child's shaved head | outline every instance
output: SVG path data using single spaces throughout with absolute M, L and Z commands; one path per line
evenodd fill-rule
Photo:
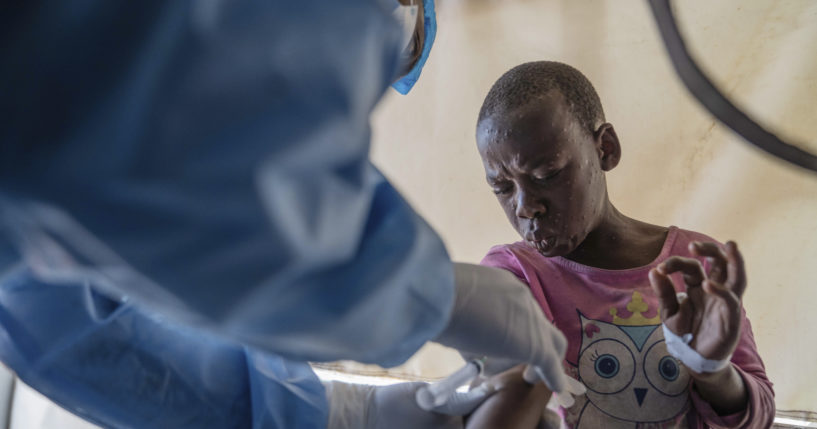
M 570 111 L 577 121 L 581 128 L 592 134 L 605 121 L 603 109 L 598 95 L 590 82 L 580 71 L 566 64 L 550 61 L 537 61 L 522 64 L 513 68 L 500 77 L 487 94 L 479 114 L 478 122 L 493 115 L 511 111 L 523 106 L 554 90 L 558 91 L 563 97 Z

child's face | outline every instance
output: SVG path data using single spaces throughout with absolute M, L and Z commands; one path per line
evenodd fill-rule
M 488 181 L 511 223 L 523 239 L 545 256 L 564 256 L 571 253 L 599 223 L 607 202 L 606 184 L 601 163 L 603 151 L 593 135 L 582 129 L 565 104 L 560 93 L 553 91 L 543 98 L 517 110 L 488 117 L 478 124 L 477 141 Z

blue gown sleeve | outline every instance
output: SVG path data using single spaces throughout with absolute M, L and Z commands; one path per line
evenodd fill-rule
M 49 284 L 38 280 L 27 270 L 19 267 L 5 273 L 0 284 L 0 357 L 25 382 L 68 410 L 100 426 L 122 428 L 169 428 L 192 429 L 253 428 L 325 428 L 328 420 L 328 405 L 322 385 L 307 363 L 293 361 L 268 353 L 258 351 L 191 328 L 173 324 L 161 316 L 140 311 L 132 305 L 103 297 L 87 284 Z
M 99 293 L 238 342 L 291 359 L 317 361 L 347 359 L 390 365 L 400 363 L 445 327 L 453 301 L 453 271 L 442 241 L 369 162 L 369 114 L 397 72 L 397 30 L 386 6 L 375 0 L 325 1 L 237 1 L 53 2 L 17 5 L 1 18 L 4 31 L 14 33 L 0 49 L 1 114 L 7 126 L 0 128 L 0 205 L 5 236 L 41 280 L 74 283 L 91 282 Z

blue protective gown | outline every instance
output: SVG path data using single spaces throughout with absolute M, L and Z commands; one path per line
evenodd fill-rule
M 328 407 L 319 381 L 304 362 L 346 359 L 390 365 L 401 362 L 445 326 L 453 300 L 453 272 L 441 240 L 368 161 L 370 112 L 398 70 L 398 31 L 390 16 L 390 3 L 376 0 L 319 1 L 55 1 L 7 5 L 0 14 L 0 119 L 0 357 L 26 382 L 75 413 L 108 427 L 323 427 Z

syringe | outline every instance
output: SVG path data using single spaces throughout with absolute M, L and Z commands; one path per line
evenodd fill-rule
M 485 358 L 471 360 L 463 367 L 448 377 L 438 382 L 430 384 L 418 390 L 416 394 L 416 400 L 419 407 L 427 411 L 430 411 L 445 404 L 456 392 L 457 388 L 471 381 L 481 374 L 484 366 Z

